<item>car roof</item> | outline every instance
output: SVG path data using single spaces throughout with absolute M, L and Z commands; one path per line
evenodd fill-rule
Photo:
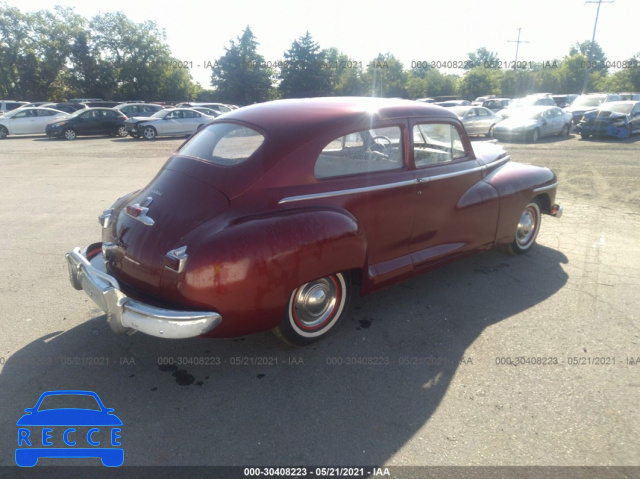
M 227 113 L 217 121 L 238 121 L 254 126 L 268 134 L 278 136 L 285 131 L 289 137 L 294 131 L 303 134 L 336 129 L 342 125 L 347 126 L 351 124 L 356 128 L 367 124 L 373 115 L 379 119 L 402 119 L 410 117 L 446 117 L 457 120 L 457 116 L 443 107 L 410 100 L 363 97 L 320 97 L 316 98 L 277 100 L 248 106 Z

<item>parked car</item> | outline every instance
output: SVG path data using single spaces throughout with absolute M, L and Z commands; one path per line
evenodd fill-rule
M 106 134 L 112 136 L 127 136 L 125 125 L 126 116 L 118 110 L 111 108 L 89 108 L 79 110 L 64 119 L 47 124 L 45 132 L 51 138 L 63 138 L 69 140 L 74 140 L 79 135 L 89 135 Z
M 220 112 L 209 108 L 203 107 L 193 107 L 192 109 L 206 115 L 214 117 L 220 116 L 221 114 Z
M 482 106 L 483 102 L 489 99 L 495 98 L 497 96 L 495 95 L 482 95 L 484 96 L 477 97 L 472 103 L 473 106 Z
M 17 108 L 19 108 L 28 104 L 28 102 L 24 101 L 2 100 L 0 100 L 0 115 L 7 113 L 5 112 L 11 111 Z
M 468 135 L 480 135 L 491 136 L 494 126 L 504 119 L 487 108 L 476 106 L 460 106 L 450 108 L 451 111 L 457 115 L 462 122 Z
M 124 103 L 116 106 L 114 108 L 120 111 L 128 117 L 130 118 L 135 117 L 147 117 L 151 116 L 164 108 L 160 105 L 148 103 Z
M 510 104 L 499 112 L 499 115 L 506 118 L 516 113 L 521 108 L 526 108 L 534 106 L 557 106 L 552 97 L 548 94 L 534 94 L 513 100 Z
M 553 135 L 562 136 L 568 136 L 571 126 L 571 115 L 557 106 L 538 106 L 536 107 L 520 108 L 511 116 L 501 122 L 493 128 L 493 137 L 502 140 L 523 140 L 533 142 L 537 142 L 540 138 Z
M 449 101 L 436 102 L 435 104 L 439 106 L 446 107 L 468 106 L 471 105 L 471 102 L 467 100 L 447 100 Z
M 84 290 L 106 313 L 111 328 L 117 333 L 139 331 L 162 338 L 241 336 L 271 329 L 291 344 L 306 345 L 332 332 L 347 312 L 351 291 L 366 294 L 456 259 L 499 246 L 516 255 L 531 251 L 540 227 L 541 213 L 560 216 L 563 209 L 555 203 L 557 180 L 551 169 L 513 163 L 504 148 L 492 142 L 471 142 L 459 118 L 449 110 L 408 100 L 345 97 L 280 100 L 248 106 L 219 117 L 190 138 L 171 156 L 154 179 L 142 189 L 123 196 L 101 215 L 102 241 L 66 254 L 72 287 Z
M 22 108 L 13 110 L 0 117 L 0 139 L 4 139 L 9 135 L 34 134 L 44 134 L 47 124 L 53 121 L 60 120 L 69 116 L 69 114 L 55 109 L 39 107 L 27 108 Z
M 143 138 L 147 140 L 152 140 L 158 136 L 179 136 L 192 134 L 207 123 L 216 118 L 209 116 L 196 111 L 190 108 L 174 108 L 161 110 L 149 117 L 136 117 L 128 119 L 125 123 L 127 133 L 135 138 Z
M 508 106 L 513 100 L 509 98 L 493 98 L 485 100 L 480 105 L 487 108 L 495 113 L 500 111 Z
M 615 101 L 601 104 L 597 109 L 586 113 L 576 126 L 576 132 L 584 138 L 592 136 L 610 136 L 623 139 L 630 137 L 633 133 L 640 132 L 640 101 Z
M 433 98 L 427 97 L 428 98 L 424 98 L 416 99 L 415 101 L 426 103 L 434 103 L 437 101 Z
M 552 95 L 552 98 L 555 102 L 557 106 L 561 108 L 565 108 L 571 105 L 579 95 L 577 94 L 565 94 L 561 95 Z
M 18 108 L 36 107 L 40 107 L 50 103 L 51 102 L 45 101 L 42 101 L 38 102 L 34 102 L 28 103 Z
M 82 103 L 87 106 L 89 108 L 114 108 L 117 106 L 121 104 L 121 102 L 115 101 L 88 101 Z
M 70 114 L 80 110 L 88 108 L 86 104 L 80 103 L 63 102 L 59 103 L 55 103 L 51 102 L 52 103 L 47 103 L 40 106 L 59 110 Z
M 621 101 L 620 95 L 616 94 L 594 93 L 581 95 L 573 101 L 571 105 L 564 110 L 572 114 L 572 122 L 574 125 L 578 123 L 584 114 L 589 111 L 597 109 L 602 103 L 614 101 Z
M 202 102 L 187 102 L 183 103 L 179 103 L 175 106 L 178 108 L 186 108 L 203 107 L 212 109 L 216 111 L 220 114 L 226 113 L 234 109 L 224 104 L 220 103 Z
M 640 93 L 622 92 L 624 93 L 619 93 L 620 97 L 620 100 L 625 100 L 640 101 Z

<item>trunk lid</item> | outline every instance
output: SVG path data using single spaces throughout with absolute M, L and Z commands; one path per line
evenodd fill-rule
M 227 210 L 229 202 L 225 195 L 205 182 L 177 171 L 164 169 L 142 190 L 116 204 L 114 210 L 114 219 L 103 232 L 103 242 L 114 243 L 106 253 L 109 270 L 122 282 L 134 288 L 139 288 L 149 292 L 149 287 L 156 288 L 160 286 L 164 267 L 164 258 L 168 251 L 187 245 L 181 243 L 184 237 L 200 225 L 221 214 Z

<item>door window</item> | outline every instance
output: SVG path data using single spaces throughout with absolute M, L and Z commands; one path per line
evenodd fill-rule
M 414 159 L 416 167 L 423 167 L 433 164 L 451 162 L 466 156 L 466 153 L 459 132 L 455 126 L 448 124 L 430 123 L 414 125 L 413 131 L 414 145 L 413 144 Z

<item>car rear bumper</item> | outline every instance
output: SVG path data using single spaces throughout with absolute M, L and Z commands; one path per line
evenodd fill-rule
M 130 298 L 121 291 L 117 280 L 106 272 L 101 253 L 89 261 L 86 255 L 87 248 L 76 248 L 66 254 L 66 258 L 69 271 L 70 282 L 75 289 L 82 290 L 107 314 L 107 320 L 114 332 L 119 333 L 139 331 L 156 337 L 176 339 L 193 337 L 203 335 L 218 326 L 223 321 L 219 313 L 207 311 L 180 311 L 156 307 Z

